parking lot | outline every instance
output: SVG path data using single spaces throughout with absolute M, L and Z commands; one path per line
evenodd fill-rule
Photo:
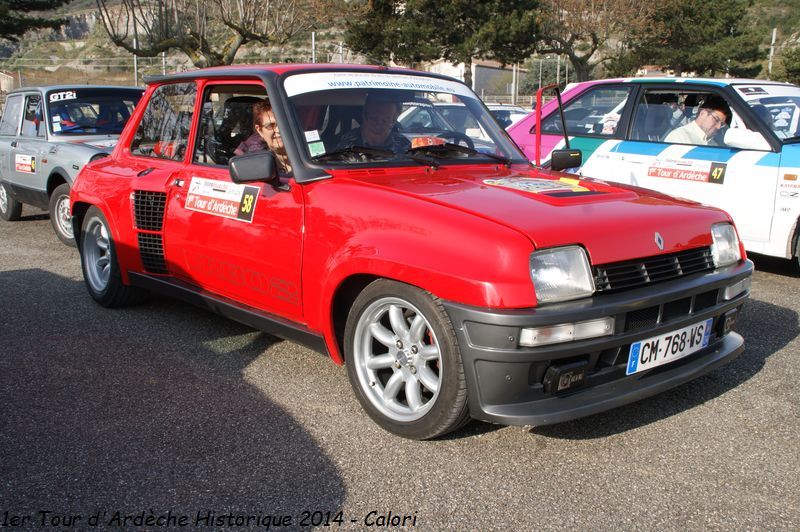
M 159 298 L 129 309 L 109 310 L 97 306 L 85 292 L 77 252 L 59 243 L 46 216 L 27 207 L 20 222 L 0 222 L 0 499 L 0 525 L 22 529 L 57 528 L 217 529 L 224 528 L 300 529 L 312 527 L 441 530 L 547 529 L 792 530 L 800 529 L 800 427 L 799 356 L 800 269 L 790 262 L 757 257 L 752 296 L 737 327 L 747 342 L 744 354 L 732 363 L 686 385 L 644 401 L 592 417 L 550 427 L 503 427 L 475 422 L 442 440 L 423 442 L 404 441 L 381 430 L 361 410 L 351 392 L 345 370 L 319 354 L 177 302 Z

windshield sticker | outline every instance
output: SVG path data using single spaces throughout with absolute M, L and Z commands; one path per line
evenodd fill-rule
M 727 166 L 726 163 L 681 159 L 677 160 L 673 159 L 668 159 L 660 160 L 656 159 L 648 169 L 647 176 L 652 177 L 665 178 L 699 182 L 704 182 L 716 184 L 723 184 Z
M 309 143 L 320 140 L 319 132 L 316 130 L 312 130 L 310 131 L 306 131 L 304 132 L 306 140 Z
M 326 152 L 323 141 L 317 141 L 315 142 L 308 142 L 308 146 L 311 157 L 316 157 L 325 154 Z
M 486 185 L 496 186 L 519 190 L 532 193 L 545 193 L 549 194 L 562 192 L 579 193 L 591 192 L 590 190 L 580 185 L 578 180 L 562 178 L 558 180 L 527 178 L 505 178 L 501 179 L 487 179 L 483 181 Z
M 766 84 L 759 86 L 734 86 L 745 100 L 752 105 L 753 102 L 770 103 L 777 103 L 768 101 L 767 98 L 771 98 L 775 97 L 786 98 L 793 100 L 800 97 L 800 88 L 794 85 L 784 84 Z
M 186 209 L 222 217 L 252 223 L 256 202 L 259 192 L 259 187 L 243 185 L 198 177 L 193 177 L 189 189 L 185 204 Z
M 375 72 L 318 72 L 292 75 L 288 77 L 284 83 L 286 93 L 290 97 L 313 92 L 329 90 L 354 89 L 390 89 L 453 94 L 474 98 L 474 94 L 464 85 L 459 82 L 417 75 L 392 74 Z
M 61 130 L 61 126 L 60 121 L 58 121 L 54 120 L 52 124 L 52 128 L 54 132 L 60 132 Z
M 19 154 L 15 154 L 15 170 L 19 172 L 32 174 L 36 172 L 36 159 L 34 156 Z
M 760 95 L 767 94 L 767 91 L 762 87 L 738 87 L 738 89 L 742 94 L 747 95 Z
M 49 101 L 52 102 L 68 100 L 76 99 L 77 97 L 76 91 L 63 91 L 61 92 L 54 92 L 49 95 Z

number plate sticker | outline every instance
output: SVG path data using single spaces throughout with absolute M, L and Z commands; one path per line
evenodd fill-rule
M 689 355 L 707 346 L 709 342 L 713 318 L 662 335 L 649 338 L 635 343 L 631 345 L 627 367 L 626 374 L 630 375 L 672 362 Z

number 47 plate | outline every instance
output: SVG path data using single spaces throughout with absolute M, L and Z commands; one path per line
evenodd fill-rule
M 689 355 L 707 346 L 709 342 L 713 318 L 665 334 L 640 341 L 631 345 L 627 367 L 626 374 L 630 375 L 672 362 Z

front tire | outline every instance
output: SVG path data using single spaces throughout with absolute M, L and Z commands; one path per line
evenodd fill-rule
M 348 317 L 345 332 L 346 365 L 349 379 L 357 398 L 368 415 L 385 430 L 406 438 L 418 440 L 434 438 L 455 430 L 469 421 L 466 382 L 457 340 L 448 316 L 437 299 L 429 293 L 407 284 L 381 279 L 370 284 L 356 299 Z
M 96 207 L 91 206 L 85 215 L 81 230 L 80 249 L 81 264 L 86 286 L 92 298 L 101 305 L 107 307 L 119 307 L 137 302 L 142 299 L 144 292 L 138 288 L 123 284 L 121 277 L 119 265 L 109 225 L 103 213 Z
M 12 197 L 4 184 L 0 183 L 0 218 L 7 221 L 16 221 L 20 219 L 23 205 Z
M 70 188 L 68 184 L 64 183 L 55 188 L 51 195 L 49 203 L 49 211 L 51 224 L 56 234 L 63 244 L 68 246 L 75 247 L 76 245 L 71 222 L 70 203 Z

